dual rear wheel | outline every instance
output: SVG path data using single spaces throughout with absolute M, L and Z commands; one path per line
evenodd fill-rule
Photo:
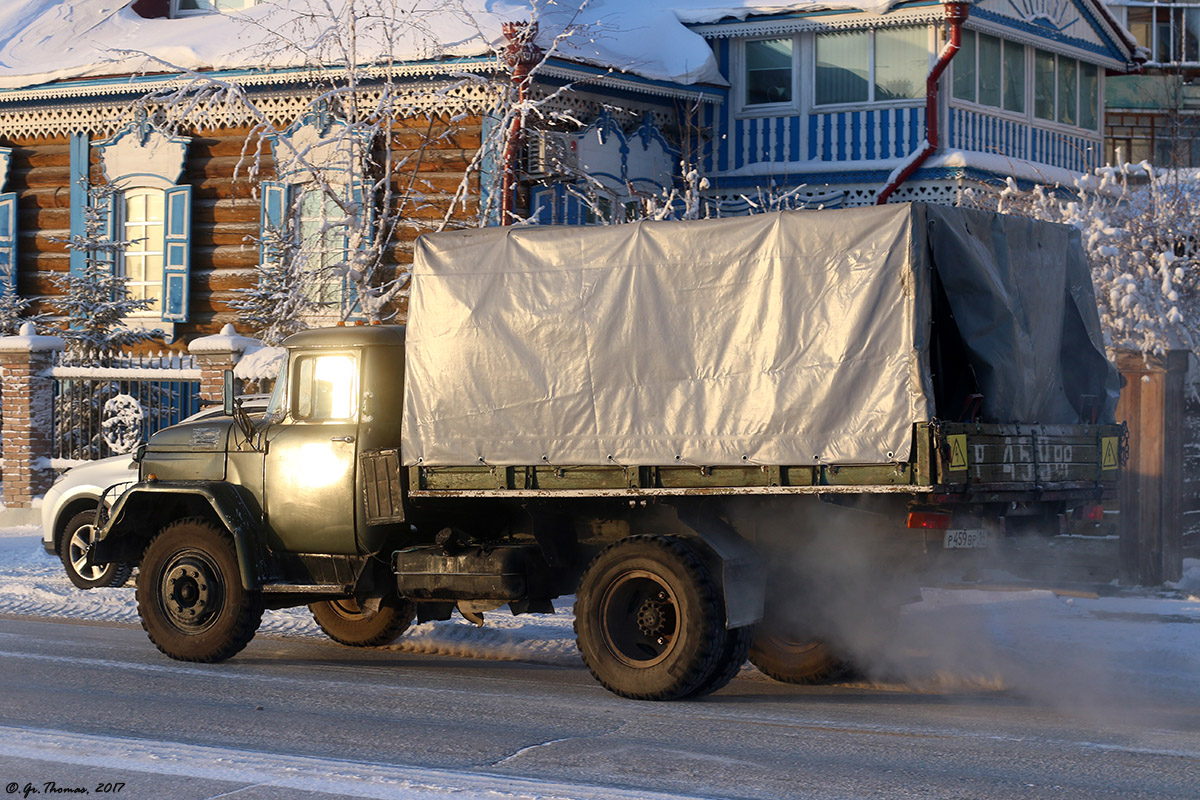
M 613 544 L 598 554 L 582 576 L 576 604 L 575 632 L 582 657 L 594 677 L 611 692 L 635 699 L 666 700 L 700 696 L 720 689 L 730 681 L 745 660 L 749 641 L 747 629 L 726 630 L 724 598 L 696 547 L 683 540 L 664 536 L 635 536 Z
M 696 546 L 683 539 L 662 536 L 635 536 L 610 545 L 595 558 L 582 577 L 577 599 L 575 629 L 582 657 L 595 678 L 613 693 L 634 699 L 665 700 L 702 696 L 726 686 L 747 659 L 770 677 L 787 683 L 810 684 L 836 680 L 848 673 L 848 665 L 825 641 L 795 632 L 771 613 L 759 626 L 726 629 L 723 594 Z

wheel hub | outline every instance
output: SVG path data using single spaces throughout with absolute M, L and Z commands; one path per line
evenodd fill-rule
M 608 650 L 625 665 L 639 669 L 651 668 L 666 659 L 675 646 L 678 637 L 679 621 L 675 598 L 661 577 L 645 570 L 632 570 L 617 577 L 604 593 L 600 610 L 601 636 Z
M 87 566 L 86 561 L 87 555 L 95 540 L 95 527 L 91 525 L 83 525 L 72 534 L 69 544 L 68 556 L 75 571 L 86 580 L 98 580 L 104 570 L 102 566 Z
M 651 639 L 660 639 L 665 631 L 667 610 L 660 597 L 646 598 L 637 614 L 637 622 L 639 629 L 644 636 Z M 660 593 L 661 597 L 665 598 L 665 593 Z
M 196 634 L 206 628 L 216 618 L 222 599 L 220 583 L 215 566 L 208 561 L 203 554 L 185 552 L 176 556 L 162 573 L 161 590 L 162 604 L 168 618 L 177 628 Z

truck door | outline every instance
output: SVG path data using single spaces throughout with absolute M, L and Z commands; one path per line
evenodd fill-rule
M 288 417 L 282 424 L 270 426 L 264 470 L 266 519 L 274 535 L 273 545 L 285 551 L 336 554 L 356 553 L 355 534 L 356 495 L 355 488 L 359 412 L 361 355 L 354 351 L 298 353 L 290 366 Z

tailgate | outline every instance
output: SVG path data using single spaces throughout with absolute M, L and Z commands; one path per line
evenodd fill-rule
M 1114 490 L 1127 452 L 1127 428 L 1123 425 L 1059 425 L 936 423 L 931 425 L 936 483 L 949 491 L 1047 491 L 1084 488 Z

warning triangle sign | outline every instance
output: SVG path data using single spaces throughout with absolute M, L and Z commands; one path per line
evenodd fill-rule
M 949 468 L 952 470 L 964 470 L 968 468 L 967 447 L 967 436 L 964 434 L 947 436 L 950 447 L 950 463 Z
M 1117 437 L 1102 437 L 1102 461 L 1101 465 L 1103 470 L 1116 469 L 1119 465 L 1119 445 Z

